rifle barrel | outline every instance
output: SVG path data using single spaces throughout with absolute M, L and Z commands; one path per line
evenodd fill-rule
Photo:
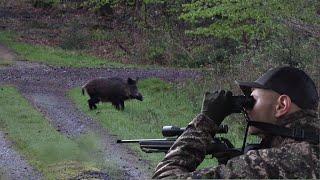
M 130 140 L 117 140 L 117 143 L 134 143 L 149 142 L 154 142 L 152 143 L 157 142 L 162 142 L 169 141 L 173 141 L 176 139 L 134 139 Z

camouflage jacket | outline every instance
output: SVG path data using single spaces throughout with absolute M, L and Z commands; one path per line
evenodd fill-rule
M 188 125 L 187 129 L 177 140 L 166 155 L 164 159 L 160 162 L 156 168 L 153 178 L 229 178 L 248 178 L 252 179 L 269 178 L 296 178 L 307 179 L 311 178 L 316 179 L 320 178 L 319 144 L 314 145 L 304 141 L 296 141 L 292 139 L 278 136 L 273 138 L 270 144 L 271 148 L 255 150 L 249 150 L 246 154 L 235 157 L 229 160 L 226 165 L 219 165 L 214 167 L 196 170 L 197 166 L 204 160 L 206 152 L 205 151 L 215 134 L 217 127 L 214 122 L 205 116 L 200 114 Z M 290 127 L 301 127 L 315 131 L 319 133 L 320 122 L 316 112 L 303 110 L 293 113 L 283 119 L 283 126 Z

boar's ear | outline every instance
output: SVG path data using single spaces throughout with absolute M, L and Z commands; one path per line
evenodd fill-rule
M 131 85 L 136 84 L 136 81 L 130 78 L 128 78 L 127 83 Z

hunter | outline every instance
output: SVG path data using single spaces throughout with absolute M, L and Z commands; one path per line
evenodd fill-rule
M 231 114 L 231 102 L 232 92 L 223 90 L 212 93 L 207 92 L 204 96 L 201 112 L 191 121 L 182 135 L 177 139 L 164 158 L 157 166 L 154 173 L 153 178 L 196 178 L 203 178 L 207 179 L 211 178 L 228 179 L 232 178 L 259 179 L 267 179 L 271 178 L 276 179 L 282 178 L 297 179 L 320 179 L 320 163 L 319 138 L 320 126 L 319 115 L 317 111 L 319 100 L 318 92 L 314 82 L 305 72 L 297 68 L 286 66 L 281 66 L 268 71 L 254 82 L 237 82 L 245 96 L 253 96 L 255 103 L 252 109 L 245 109 L 248 118 L 247 123 L 248 128 L 247 133 L 261 137 L 261 141 L 259 146 L 245 152 L 241 155 L 229 159 L 226 164 L 220 164 L 214 167 L 196 170 L 198 166 L 204 159 L 206 154 L 206 150 L 216 133 L 219 126 L 226 117 Z

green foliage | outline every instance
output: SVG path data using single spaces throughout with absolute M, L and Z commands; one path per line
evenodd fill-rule
M 129 1 L 119 0 L 86 0 L 83 2 L 83 6 L 93 10 L 96 12 L 100 10 L 101 8 L 103 9 L 105 7 L 111 8 L 110 10 L 115 6 L 122 4 L 126 4 L 127 3 L 129 4 L 133 2 L 133 0 Z
M 185 13 L 181 14 L 181 19 L 185 20 L 196 25 L 196 29 L 187 32 L 192 34 L 209 36 L 212 35 L 216 37 L 223 38 L 229 38 L 241 41 L 246 35 L 248 39 L 260 39 L 266 37 L 268 31 L 272 28 L 271 22 L 271 18 L 267 14 L 267 9 L 265 9 L 266 4 L 262 2 L 256 1 L 201 1 L 199 0 L 189 4 L 185 4 L 184 7 Z
M 116 1 L 110 0 L 87 0 L 83 2 L 83 5 L 87 7 L 99 8 L 100 7 L 107 4 L 111 4 L 113 2 L 117 2 L 117 0 Z
M 196 67 L 211 66 L 217 63 L 230 63 L 235 61 L 230 57 L 245 56 L 250 59 L 247 54 L 268 53 L 261 50 L 264 49 L 269 52 L 274 49 L 276 55 L 283 56 L 277 59 L 283 63 L 296 64 L 306 64 L 310 59 L 314 60 L 308 52 L 306 47 L 302 52 L 300 45 L 295 47 L 284 42 L 292 42 L 290 32 L 293 27 L 290 27 L 290 22 L 298 20 L 309 26 L 320 24 L 320 21 L 316 12 L 320 6 L 320 2 L 316 0 L 272 0 L 268 1 L 262 0 L 245 1 L 235 0 L 231 1 L 215 0 L 196 0 L 192 1 L 184 0 L 173 1 L 163 0 L 154 0 L 132 1 L 115 0 L 101 1 L 91 0 L 90 2 L 97 7 L 108 5 L 113 9 L 119 9 L 117 16 L 122 17 L 132 26 L 144 29 L 145 31 L 149 24 L 153 28 L 146 31 L 154 31 L 151 36 L 147 33 L 142 45 L 140 43 L 134 54 L 136 60 L 165 65 L 170 65 L 184 67 Z M 186 44 L 178 40 L 185 38 L 176 36 L 179 32 L 177 31 L 185 31 L 187 35 L 194 38 L 193 44 Z M 221 46 L 209 40 L 206 42 L 198 43 L 204 39 L 201 37 L 213 38 L 217 42 L 232 42 L 232 45 L 225 45 Z M 293 54 L 290 52 L 296 53 L 295 49 L 300 50 L 301 54 Z M 299 38 L 305 38 L 302 34 L 296 33 Z M 143 19 L 136 17 L 143 14 Z M 309 27 L 305 27 L 307 32 Z
M 176 21 L 178 20 L 177 18 L 182 11 L 182 5 L 187 1 L 185 0 L 174 0 L 176 1 L 168 0 L 144 0 L 144 2 L 147 7 L 157 11 L 166 16 L 168 16 L 165 18 L 172 20 L 172 21 Z M 150 16 L 153 12 L 148 12 Z M 169 23 L 171 22 L 167 22 L 165 23 Z
M 144 0 L 142 1 L 146 4 L 163 4 L 167 1 L 165 0 Z
M 319 24 L 320 20 L 318 16 L 318 11 L 320 6 L 320 2 L 317 0 L 283 0 L 279 1 L 273 0 L 274 1 L 271 7 L 272 9 L 273 7 L 273 11 L 271 11 L 272 15 L 276 17 L 277 20 L 294 19 L 300 20 L 303 22 L 310 24 Z
M 83 32 L 80 24 L 76 22 L 72 22 L 74 23 L 71 23 L 71 27 L 63 34 L 62 39 L 60 46 L 62 49 L 73 50 L 78 50 L 85 49 L 86 47 L 86 41 L 90 40 L 89 39 L 89 35 L 87 33 Z
M 96 40 L 101 41 L 106 40 L 104 41 L 112 40 L 113 38 L 113 34 L 112 36 L 111 32 L 102 30 L 100 29 L 95 29 L 97 30 L 92 30 L 90 34 L 91 34 L 91 40 Z
M 118 3 L 118 0 L 87 0 L 82 3 L 82 6 L 87 8 L 91 10 L 97 14 L 101 15 L 99 16 L 104 16 L 113 15 L 113 6 Z
M 288 64 L 293 66 L 304 67 L 310 65 L 314 62 L 319 62 L 318 58 L 320 55 L 319 46 L 320 48 L 319 38 L 308 37 L 304 37 L 293 31 L 289 31 L 281 35 L 273 37 L 272 41 L 269 42 L 266 47 L 264 52 L 262 53 L 265 57 L 262 59 L 268 59 L 272 61 L 277 64 Z
M 147 37 L 146 41 L 141 44 L 141 47 L 136 48 L 134 53 L 135 57 L 133 58 L 137 59 L 137 61 L 142 63 L 146 62 L 149 64 L 163 64 L 161 65 L 167 64 L 167 60 L 168 48 L 169 45 L 167 39 L 162 37 L 157 36 L 158 31 L 147 31 L 146 34 Z
M 173 59 L 171 59 L 171 64 L 172 66 L 183 67 L 187 67 L 191 68 L 196 67 L 200 67 L 196 65 L 199 65 L 197 64 L 190 58 L 190 56 L 189 58 L 187 54 L 180 51 L 176 51 L 174 50 L 172 55 Z
M 179 44 L 179 37 L 173 37 L 169 32 L 165 32 L 160 29 L 152 29 L 154 30 L 149 30 L 145 32 L 146 39 L 143 43 L 139 48 L 135 49 L 135 55 L 138 60 L 143 63 L 147 62 L 149 64 L 172 65 L 176 66 L 180 66 L 187 67 L 192 58 L 190 54 L 184 47 Z
M 241 42 L 245 45 L 254 40 L 262 40 L 267 38 L 271 34 L 279 31 L 282 26 L 281 21 L 286 18 L 297 18 L 308 21 L 313 21 L 316 19 L 315 7 L 319 2 L 312 0 L 303 1 L 299 0 L 290 1 L 286 0 L 273 0 L 267 1 L 263 0 L 245 1 L 241 1 L 237 0 L 233 1 L 221 1 L 211 0 L 207 1 L 197 0 L 183 5 L 184 9 L 184 13 L 181 14 L 180 18 L 194 25 L 194 28 L 188 31 L 186 33 L 197 35 L 208 36 L 212 36 L 220 38 L 230 38 Z
M 319 38 L 319 27 L 320 21 L 319 14 L 320 0 L 258 0 L 246 1 L 234 0 L 230 1 L 218 0 L 179 0 L 175 1 L 163 0 L 86 0 L 77 2 L 101 15 L 108 16 L 103 18 L 115 27 L 115 30 L 104 31 L 105 25 L 98 24 L 99 28 L 89 32 L 79 25 L 86 24 L 84 18 L 78 26 L 75 22 L 67 31 L 63 30 L 60 47 L 69 50 L 91 50 L 85 45 L 95 40 L 104 40 L 123 43 L 122 52 L 118 50 L 113 51 L 112 57 L 125 57 L 137 63 L 148 64 L 156 64 L 179 67 L 211 67 L 219 63 L 230 65 L 235 65 L 243 60 L 247 61 L 252 59 L 261 64 L 271 62 L 304 65 L 316 61 L 318 47 L 314 42 L 309 41 L 308 36 Z M 61 26 L 31 20 L 28 24 L 29 28 L 46 29 L 54 29 Z M 124 33 L 124 38 L 114 35 L 119 32 Z M 268 57 L 267 60 L 258 57 Z M 121 26 L 121 32 L 117 28 Z M 231 42 L 230 45 L 224 42 Z
M 165 50 L 166 50 L 164 46 L 159 46 L 155 44 L 156 45 L 149 46 L 147 52 L 147 57 L 148 61 L 150 61 L 154 63 L 161 64 L 166 64 L 164 63 L 165 57 Z
M 32 0 L 31 2 L 33 6 L 33 7 L 38 8 L 49 9 L 53 7 L 55 3 L 56 4 L 60 1 L 58 0 Z
M 188 64 L 193 65 L 190 67 L 203 67 L 214 64 L 223 62 L 227 57 L 227 52 L 225 49 L 221 48 L 215 49 L 214 47 L 210 46 L 200 46 L 192 49 L 192 52 L 194 56 L 194 61 L 193 61 Z M 195 64 L 190 64 L 193 63 Z

